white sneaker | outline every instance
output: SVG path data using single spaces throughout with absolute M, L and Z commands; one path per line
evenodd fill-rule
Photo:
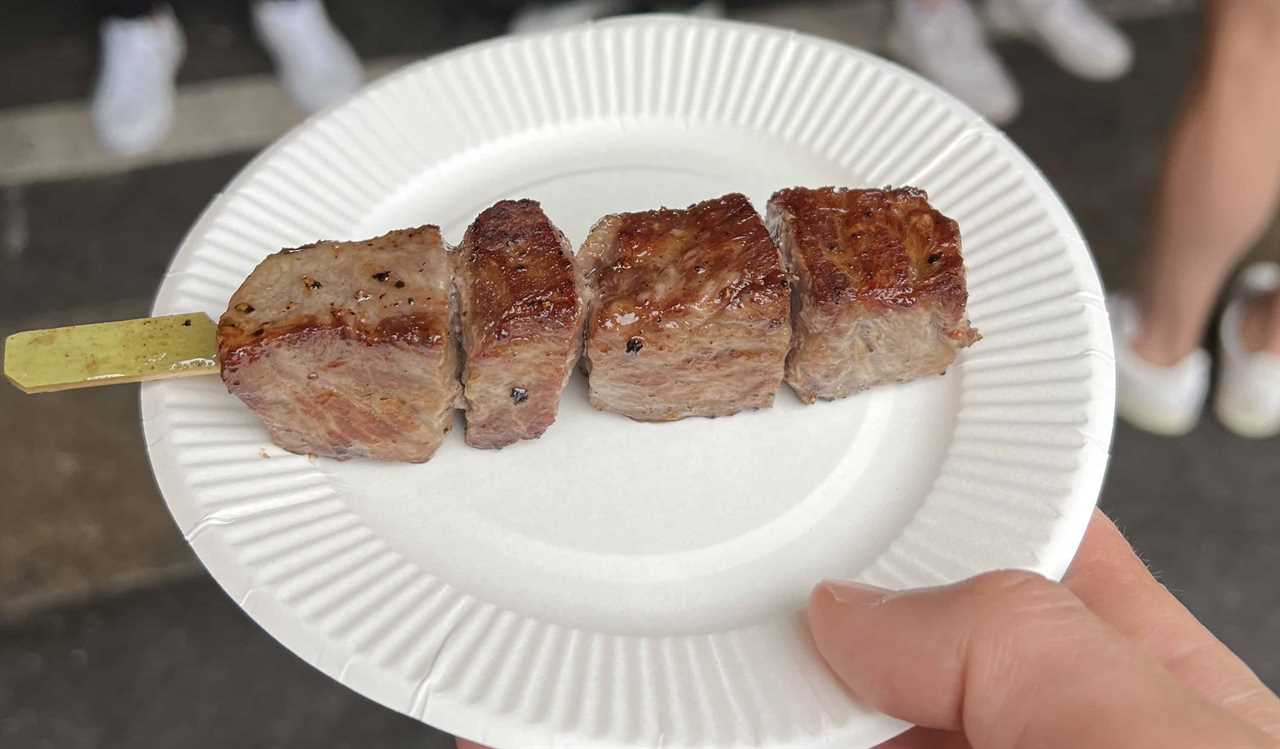
M 1251 297 L 1280 290 L 1280 266 L 1273 263 L 1257 263 L 1247 268 L 1241 276 L 1220 322 L 1220 376 L 1214 404 L 1215 413 L 1222 424 L 1241 436 L 1253 438 L 1266 438 L 1280 434 L 1280 355 L 1267 352 L 1250 352 L 1245 349 L 1241 335 L 1245 304 Z
M 107 18 L 100 24 L 101 56 L 91 104 L 91 117 L 100 141 L 107 147 L 119 153 L 134 154 L 147 150 L 159 142 L 169 131 L 173 120 L 176 72 L 185 54 L 185 41 L 171 10 L 166 7 L 152 15 L 135 18 Z
M 1210 360 L 1208 353 L 1199 348 L 1174 366 L 1164 367 L 1153 364 L 1140 357 L 1132 348 L 1132 340 L 1139 330 L 1138 308 L 1129 296 L 1116 294 L 1109 296 L 1107 303 L 1114 341 L 1118 385 L 1116 402 L 1119 415 L 1135 427 L 1163 436 L 1177 436 L 1187 433 L 1195 426 L 1203 407 L 1209 386 Z
M 686 14 L 693 17 L 714 19 L 719 18 L 723 18 L 727 15 L 724 3 L 720 0 L 704 0 L 688 10 Z
M 320 0 L 268 0 L 251 4 L 255 31 L 274 61 L 281 84 L 294 101 L 307 112 L 315 112 L 344 100 L 357 91 L 363 83 L 363 71 L 359 60 L 349 43 L 333 26 Z
M 995 29 L 1005 34 L 1028 37 L 1037 43 L 1066 70 L 1082 78 L 1099 81 L 1112 80 L 1123 76 L 1132 67 L 1133 51 L 1131 43 L 1113 23 L 1099 14 L 1083 0 L 987 0 L 986 11 L 989 23 Z
M 568 2 L 549 3 L 537 2 L 526 5 L 512 18 L 509 31 L 513 34 L 527 34 L 559 29 L 626 13 L 637 5 L 629 0 L 568 0 Z M 684 11 L 685 15 L 701 18 L 725 18 L 724 3 L 719 0 L 705 0 Z
M 525 5 L 516 14 L 510 23 L 509 31 L 514 34 L 537 33 L 563 28 L 626 12 L 632 8 L 633 3 L 628 0 L 569 0 L 555 3 L 538 2 Z
M 1021 106 L 1021 98 L 1015 83 L 986 40 L 982 27 L 972 9 L 965 0 L 951 0 L 927 7 L 913 0 L 898 0 L 894 21 L 889 31 L 887 42 L 891 54 L 953 94 L 993 123 L 1006 124 L 1016 116 Z

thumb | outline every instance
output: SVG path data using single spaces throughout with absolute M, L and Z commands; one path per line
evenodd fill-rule
M 810 625 L 821 654 L 858 699 L 888 714 L 926 727 L 963 732 L 975 749 L 1061 749 L 1157 746 L 1170 749 L 1211 746 L 1248 747 L 1267 746 L 1265 736 L 1179 684 L 1165 669 L 1096 616 L 1068 589 L 1032 573 L 1007 571 L 982 575 L 952 586 L 895 593 L 851 583 L 827 581 L 813 591 L 809 612 Z

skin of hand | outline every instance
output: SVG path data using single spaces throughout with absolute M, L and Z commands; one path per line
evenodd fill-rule
M 1151 574 L 1110 520 L 1096 510 L 1081 546 L 1062 584 L 1026 571 L 990 572 L 950 586 L 893 592 L 843 581 L 825 581 L 811 594 L 809 621 L 817 648 L 854 697 L 886 713 L 920 726 L 882 745 L 882 749 L 1127 749 L 1142 747 L 1166 749 L 1274 749 L 1280 746 L 1280 700 L 1232 653 L 1193 617 Z M 485 749 L 458 738 L 458 749 Z
M 951 586 L 894 592 L 830 580 L 818 586 L 812 595 L 808 617 L 818 648 L 855 697 L 886 713 L 921 726 L 883 745 L 894 749 L 953 748 L 994 749 L 1128 749 L 1132 747 L 1247 749 L 1280 746 L 1280 700 L 1154 578 L 1110 520 L 1096 511 L 1075 559 L 1061 584 L 1031 573 L 1008 571 L 985 574 Z

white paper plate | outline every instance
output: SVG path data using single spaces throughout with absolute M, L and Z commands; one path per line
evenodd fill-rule
M 323 238 L 361 238 L 406 225 L 437 222 L 454 243 L 477 212 L 502 197 L 535 197 L 576 243 L 604 213 L 684 204 L 742 190 L 761 207 L 773 189 L 794 185 L 918 185 L 963 228 L 972 320 L 985 336 L 944 376 L 806 408 L 785 388 L 773 410 L 721 419 L 647 425 L 590 409 L 578 378 L 564 396 L 559 420 L 541 440 L 494 452 L 466 448 L 458 431 L 425 466 L 310 460 L 274 448 L 257 420 L 212 377 L 149 383 L 142 388 L 145 429 L 154 472 L 177 523 L 218 582 L 275 638 L 319 669 L 374 700 L 449 731 L 504 747 L 869 746 L 905 727 L 853 703 L 815 654 L 800 613 L 813 583 L 841 575 L 892 587 L 937 584 L 994 568 L 1023 567 L 1060 577 L 1078 544 L 1101 483 L 1111 433 L 1113 398 L 1111 345 L 1097 275 L 1080 234 L 1044 179 L 1002 135 L 920 78 L 865 53 L 797 34 L 741 24 L 652 16 L 476 45 L 411 66 L 291 133 L 247 167 L 201 217 L 178 252 L 154 306 L 156 314 L 200 310 L 216 317 L 245 275 L 269 252 Z

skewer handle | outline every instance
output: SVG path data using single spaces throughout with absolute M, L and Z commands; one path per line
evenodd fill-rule
M 17 387 L 28 394 L 177 377 L 214 374 L 218 372 L 215 324 L 204 312 L 18 332 L 9 336 L 4 346 L 4 375 Z

